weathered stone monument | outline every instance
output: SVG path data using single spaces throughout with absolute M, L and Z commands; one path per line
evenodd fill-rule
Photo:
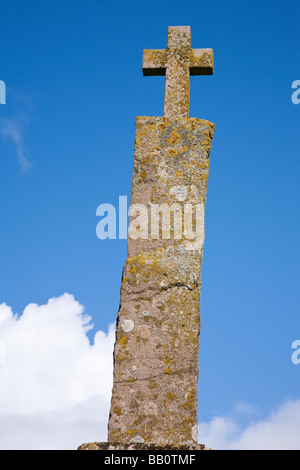
M 200 321 L 200 276 L 203 252 L 204 234 L 204 215 L 208 178 L 210 149 L 215 125 L 205 120 L 189 118 L 190 75 L 208 75 L 213 73 L 213 51 L 209 49 L 192 49 L 190 27 L 168 27 L 167 50 L 143 50 L 143 75 L 165 75 L 164 117 L 137 117 L 130 217 L 139 215 L 129 227 L 128 255 L 123 271 L 120 306 L 117 319 L 114 359 L 114 378 L 108 430 L 108 443 L 83 444 L 79 449 L 197 449 L 202 450 L 205 446 L 197 444 L 197 422 L 198 364 Z

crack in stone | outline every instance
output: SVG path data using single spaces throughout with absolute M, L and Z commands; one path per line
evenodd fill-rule
M 132 382 L 132 386 L 135 382 L 141 381 L 144 381 L 154 379 L 166 375 L 165 372 L 161 372 L 161 373 L 142 378 L 136 378 L 134 382 Z M 194 367 L 190 367 L 188 368 L 184 368 L 176 370 L 171 373 L 172 376 L 183 373 L 188 372 L 195 369 Z M 130 379 L 125 379 L 123 380 L 115 380 L 115 383 L 122 384 L 128 384 L 128 380 Z M 134 359 L 128 359 L 130 361 Z
M 192 286 L 183 282 L 179 281 L 178 281 L 165 286 L 145 286 L 145 288 L 138 290 L 133 291 L 135 292 L 130 292 L 125 289 L 123 290 L 126 291 L 126 296 L 134 296 L 139 295 L 146 291 L 154 291 L 158 293 L 159 294 L 160 292 L 164 292 L 167 290 L 178 287 L 184 287 L 188 289 L 190 291 L 192 291 L 201 285 L 197 282 Z

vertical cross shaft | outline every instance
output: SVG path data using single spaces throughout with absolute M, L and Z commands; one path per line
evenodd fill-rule
M 143 75 L 165 75 L 165 89 L 164 112 L 164 117 L 173 118 L 188 118 L 189 112 L 190 84 L 190 75 L 209 75 L 213 73 L 213 53 L 212 49 L 191 49 L 191 31 L 189 26 L 183 26 L 179 27 L 168 27 L 167 50 L 153 50 L 145 49 L 143 55 Z
M 144 216 L 130 221 L 128 240 L 128 254 L 123 271 L 120 304 L 116 325 L 116 338 L 114 350 L 114 375 L 108 431 L 108 443 L 83 444 L 82 449 L 162 449 L 166 450 L 179 448 L 200 450 L 206 447 L 197 443 L 198 401 L 198 364 L 200 321 L 200 293 L 204 235 L 204 215 L 209 169 L 209 156 L 215 125 L 203 119 L 189 118 L 189 75 L 211 74 L 213 70 L 213 53 L 211 49 L 191 49 L 191 35 L 189 27 L 169 27 L 167 50 L 145 50 L 143 56 L 143 70 L 145 75 L 165 75 L 165 92 L 164 117 L 136 117 L 134 164 L 132 183 L 130 217 L 136 212 Z M 156 210 L 162 224 L 153 216 L 152 209 Z M 163 225 L 165 221 L 170 233 L 165 236 Z M 175 235 L 176 226 L 180 233 Z

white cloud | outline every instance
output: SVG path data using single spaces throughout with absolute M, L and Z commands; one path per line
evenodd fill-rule
M 86 332 L 92 328 L 90 317 L 84 313 L 84 308 L 71 295 L 65 294 L 57 298 L 50 299 L 46 305 L 39 306 L 35 304 L 28 305 L 21 316 L 13 315 L 11 308 L 4 304 L 0 304 L 0 341 L 5 348 L 5 363 L 0 366 L 0 445 L 1 449 L 45 448 L 74 449 L 84 441 L 95 440 L 105 440 L 112 383 L 112 354 L 115 335 L 112 325 L 107 334 L 99 330 L 95 335 L 94 343 L 90 344 Z
M 5 304 L 0 304 L 0 363 L 0 449 L 75 449 L 84 442 L 105 441 L 107 437 L 107 428 L 112 382 L 112 354 L 115 337 L 113 325 L 109 327 L 108 333 L 97 331 L 92 345 L 86 333 L 92 328 L 91 317 L 84 313 L 84 307 L 67 293 L 57 298 L 50 299 L 46 305 L 29 304 L 21 315 L 13 314 L 12 309 Z M 257 420 L 258 410 L 252 405 L 245 403 L 238 403 L 230 415 L 213 417 L 209 423 L 199 423 L 199 442 L 204 443 L 214 449 L 300 449 L 299 431 L 300 427 L 300 401 L 288 401 L 263 420 Z
M 233 412 L 233 416 L 214 417 L 209 423 L 200 423 L 198 439 L 201 442 L 216 450 L 300 450 L 300 400 L 295 401 L 287 401 L 265 419 L 249 424 L 245 429 L 240 425 L 238 413 Z

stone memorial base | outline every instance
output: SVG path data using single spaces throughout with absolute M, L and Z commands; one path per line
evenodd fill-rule
M 111 450 L 128 450 L 151 451 L 188 451 L 193 450 L 197 451 L 202 450 L 212 450 L 204 444 L 178 445 L 173 445 L 165 444 L 167 445 L 145 444 L 134 444 L 130 443 L 126 444 L 122 444 L 114 442 L 94 442 L 92 443 L 85 443 L 79 446 L 77 450 L 102 450 L 106 451 Z

